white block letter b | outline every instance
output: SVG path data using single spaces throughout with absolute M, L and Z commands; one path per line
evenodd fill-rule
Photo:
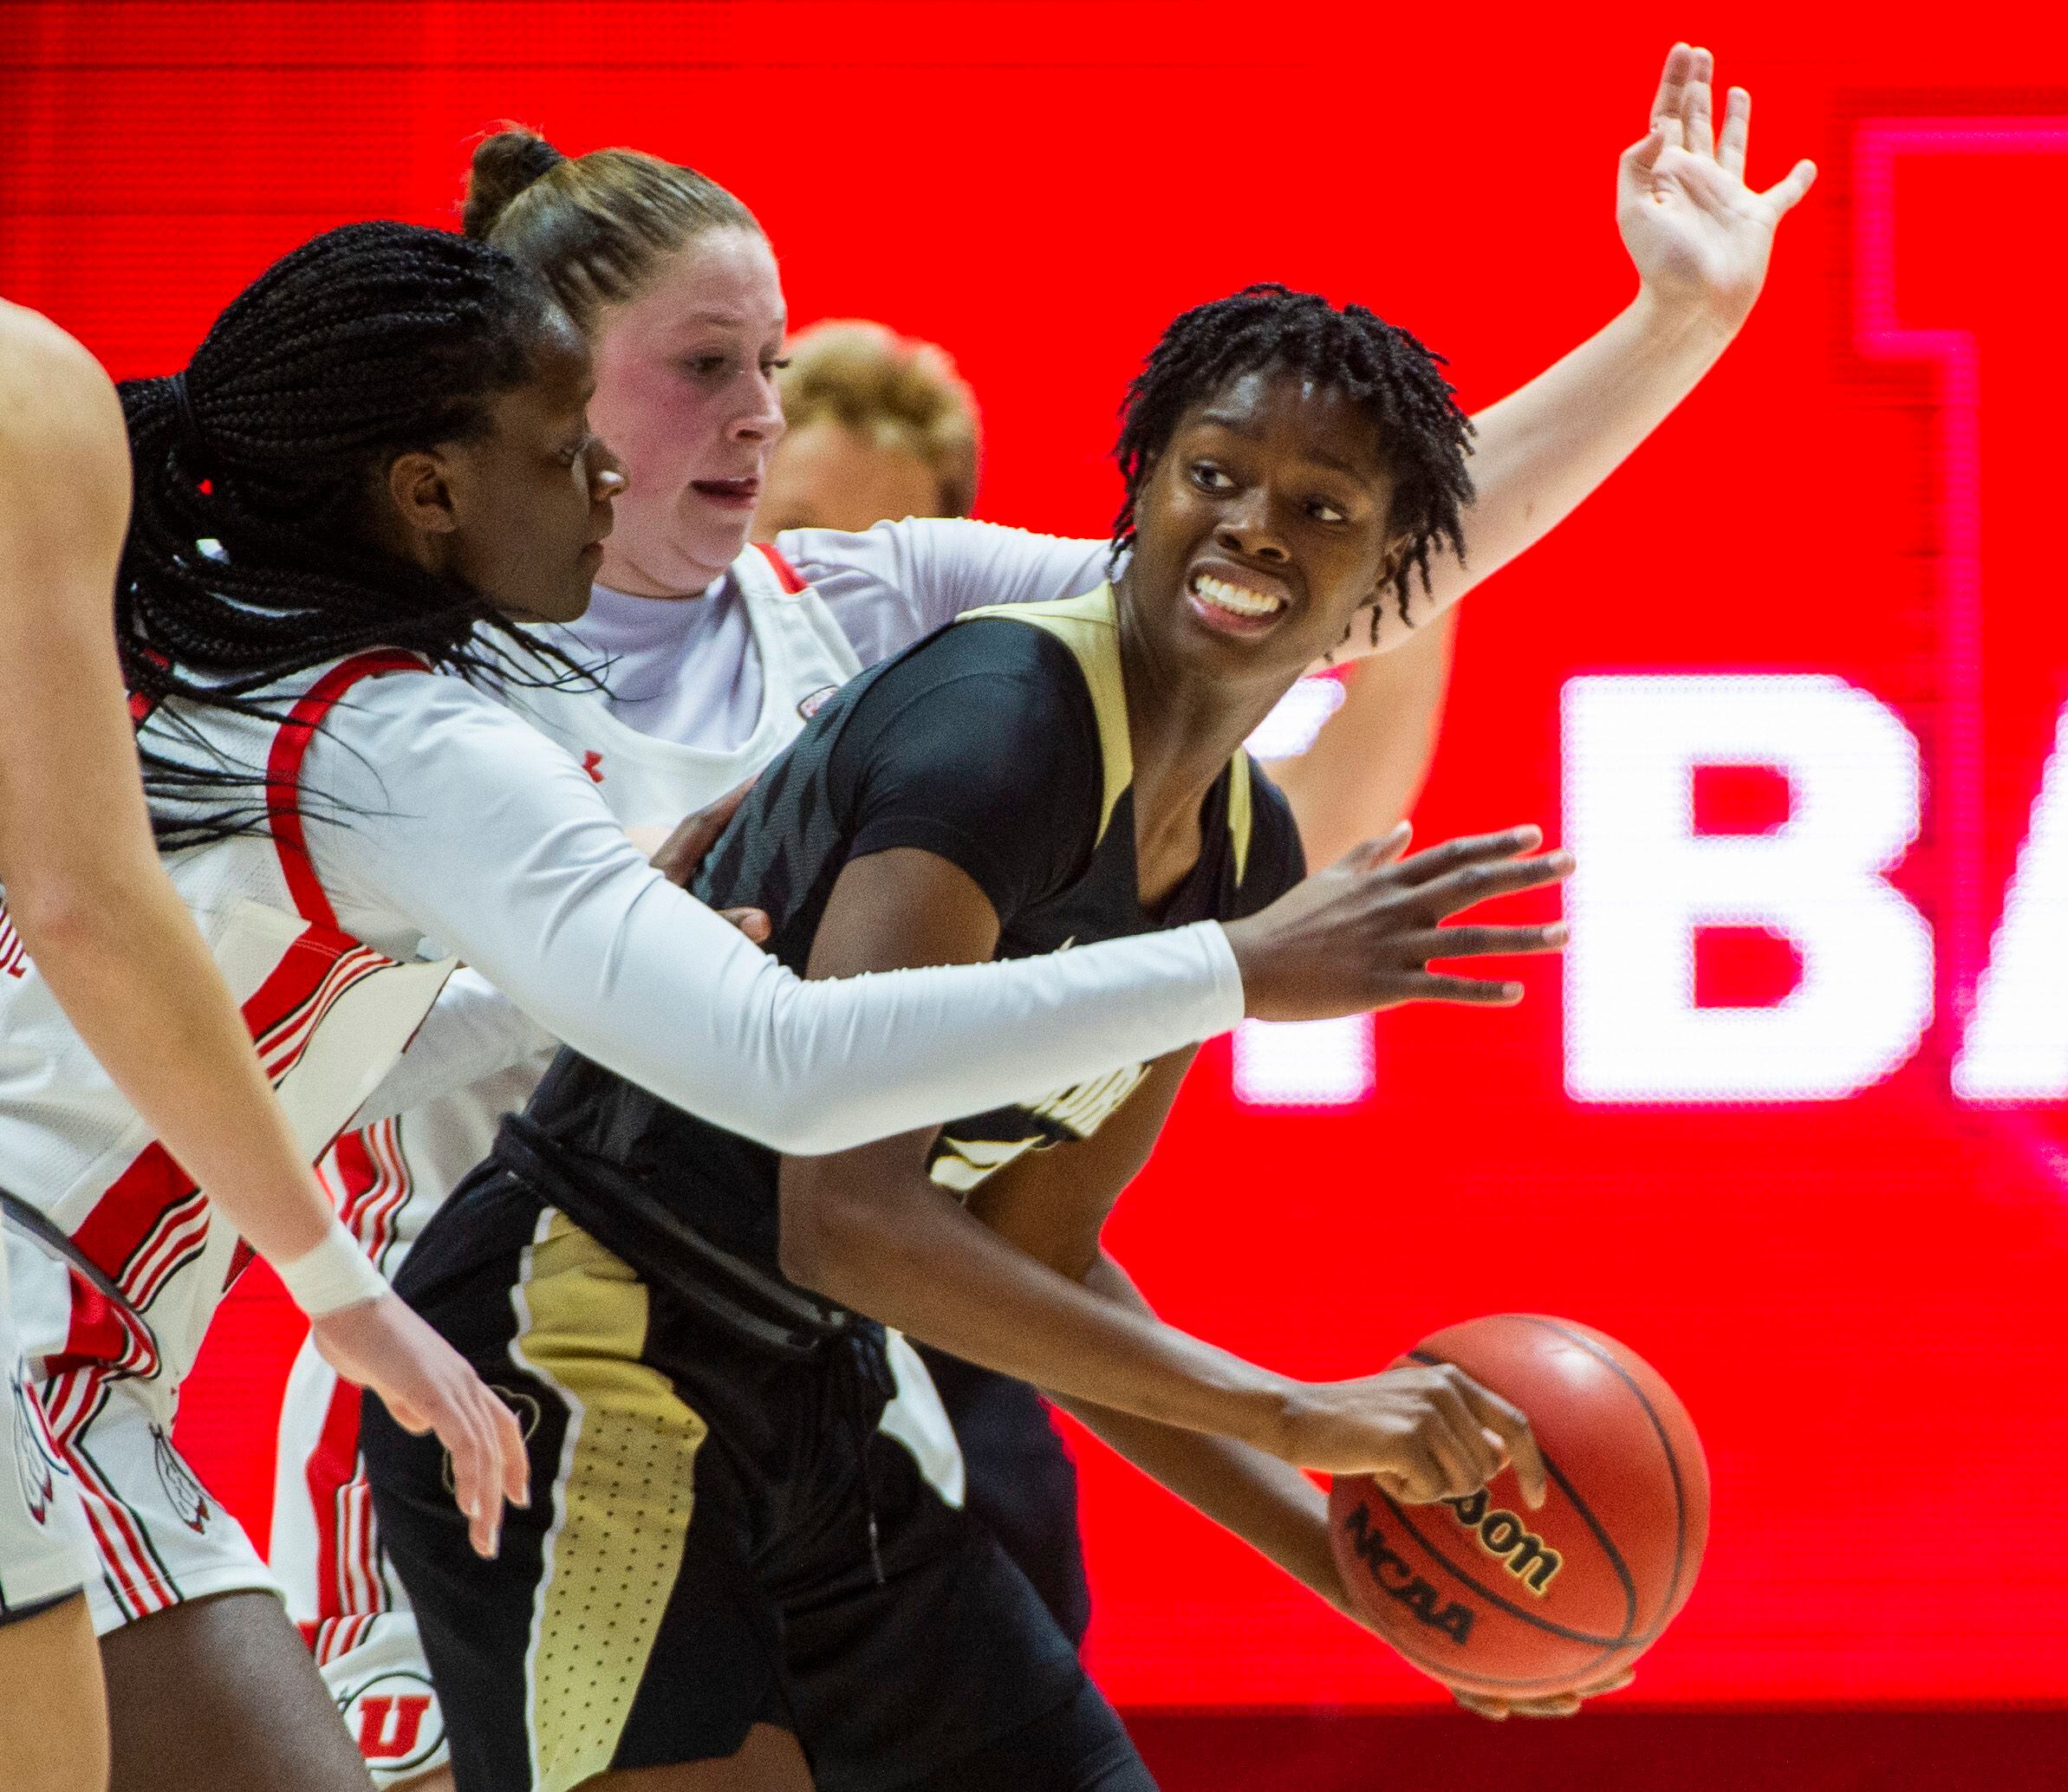
M 1564 841 L 1577 860 L 1565 898 L 1572 936 L 1565 955 L 1566 1088 L 1576 1100 L 1606 1102 L 1779 1101 L 1843 1098 L 1889 1075 L 1914 1052 L 1932 1012 L 1932 939 L 1923 918 L 1884 878 L 1917 834 L 1919 770 L 1916 743 L 1898 717 L 1870 695 L 1829 676 L 1591 677 L 1571 679 L 1564 689 Z M 1799 984 L 1771 1008 L 1697 1008 L 1694 987 L 1694 933 L 1701 926 L 1760 926 L 1787 937 L 1802 959 Z M 1773 767 L 1788 779 L 1792 800 L 1787 821 L 1765 834 L 1696 834 L 1693 807 L 1694 772 L 1701 765 Z

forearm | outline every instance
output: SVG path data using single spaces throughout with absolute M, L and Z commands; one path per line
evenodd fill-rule
M 1477 497 L 1464 518 L 1465 562 L 1440 554 L 1431 560 L 1431 596 L 1415 591 L 1410 607 L 1418 627 L 1546 536 L 1607 478 L 1701 381 L 1727 348 L 1735 332 L 1709 308 L 1658 300 L 1642 289 L 1635 300 L 1604 327 L 1531 381 L 1474 417 L 1476 437 L 1471 466 Z M 1378 650 L 1391 650 L 1414 637 L 1390 602 L 1381 606 Z M 1372 651 L 1369 636 L 1361 629 L 1347 646 L 1352 653 Z
M 133 1106 L 253 1246 L 276 1260 L 299 1256 L 322 1239 L 332 1216 L 261 1072 L 249 1034 L 194 922 L 179 901 L 154 850 L 111 627 L 112 594 L 127 516 L 129 475 L 120 406 L 107 379 L 84 351 L 42 320 L 0 303 L 0 873 L 12 923 L 68 1017 Z
M 1326 1496 L 1297 1469 L 1235 1439 L 1178 1428 L 1070 1397 L 1057 1397 L 1057 1402 L 1128 1461 L 1332 1603 L 1341 1595 L 1328 1541 Z M 1154 1317 L 1153 1311 L 1119 1265 L 1102 1254 L 1086 1279 L 1089 1289 L 1130 1310 Z
M 1284 1379 L 1091 1291 L 1031 1257 L 972 1217 L 918 1172 L 873 1172 L 871 1166 L 794 1159 L 784 1165 L 782 1223 L 784 1269 L 793 1279 L 936 1348 L 1066 1396 L 1183 1429 L 1245 1439 L 1266 1449 L 1283 1440 L 1287 1386 Z

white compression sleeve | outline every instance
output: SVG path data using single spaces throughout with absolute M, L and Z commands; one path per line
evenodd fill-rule
M 348 827 L 312 826 L 309 847 L 345 927 L 386 951 L 409 949 L 425 934 L 457 953 L 550 1034 L 676 1105 L 759 1142 L 796 1155 L 835 1151 L 997 1106 L 1190 1045 L 1233 1026 L 1243 1012 L 1239 976 L 1225 935 L 1211 923 L 1011 963 L 900 971 L 848 980 L 803 982 L 648 867 L 570 757 L 516 717 L 453 678 L 410 674 L 385 678 L 357 689 L 312 743 L 302 782 L 356 814 Z
M 542 1068 L 560 1042 L 471 968 L 463 965 L 448 979 L 435 1004 L 402 1055 L 350 1120 L 354 1131 L 441 1099 L 505 1070 L 536 1059 Z

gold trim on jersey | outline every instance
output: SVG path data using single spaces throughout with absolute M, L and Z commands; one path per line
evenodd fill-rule
M 960 622 L 979 618 L 1014 620 L 1038 627 L 1056 637 L 1070 651 L 1084 679 L 1094 708 L 1100 743 L 1103 782 L 1102 804 L 1097 838 L 1102 842 L 1119 800 L 1132 781 L 1132 754 L 1114 592 L 1109 582 L 1083 595 L 1056 601 L 986 607 L 963 613 Z M 1232 760 L 1227 816 L 1238 883 L 1245 877 L 1252 831 L 1252 810 L 1249 762 L 1246 751 L 1238 751 Z
M 562 1394 L 571 1411 L 560 1474 L 552 1490 L 556 1511 L 535 1604 L 526 1663 L 526 1700 L 535 1792 L 564 1792 L 610 1769 L 679 1571 L 693 1504 L 693 1471 L 706 1422 L 680 1399 L 667 1376 L 640 1360 L 648 1326 L 649 1294 L 634 1270 L 555 1210 L 547 1210 L 535 1243 L 525 1250 L 514 1302 L 519 1322 L 511 1356 Z

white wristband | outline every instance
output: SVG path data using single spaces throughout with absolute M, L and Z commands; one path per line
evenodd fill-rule
M 321 1319 L 344 1308 L 370 1300 L 387 1291 L 387 1283 L 348 1230 L 334 1216 L 326 1238 L 312 1250 L 289 1263 L 272 1265 L 289 1295 L 311 1320 Z

